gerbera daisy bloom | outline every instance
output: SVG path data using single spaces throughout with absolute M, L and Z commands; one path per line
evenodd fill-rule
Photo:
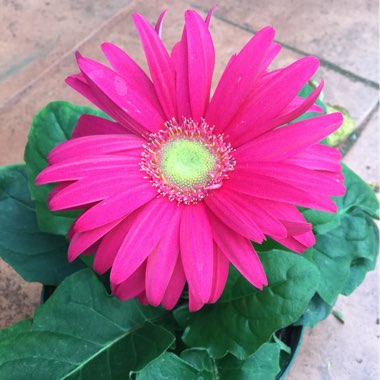
M 342 124 L 342 115 L 337 113 L 291 122 L 307 111 L 322 111 L 314 104 L 322 89 L 323 82 L 305 99 L 296 96 L 317 70 L 319 63 L 315 57 L 305 57 L 282 69 L 269 71 L 268 67 L 279 52 L 280 46 L 274 42 L 274 28 L 267 27 L 259 31 L 242 50 L 231 58 L 210 101 L 210 91 L 215 59 L 213 43 L 209 30 L 211 11 L 205 20 L 195 11 L 189 10 L 185 12 L 185 24 L 181 39 L 169 54 L 159 36 L 164 12 L 154 27 L 138 13 L 133 16 L 148 62 L 150 77 L 121 49 L 110 43 L 103 44 L 102 49 L 112 68 L 77 54 L 80 73 L 67 78 L 67 83 L 109 115 L 114 121 L 86 114 L 80 118 L 70 140 L 54 148 L 49 155 L 49 165 L 37 178 L 37 184 L 57 183 L 49 200 L 50 210 L 85 209 L 70 230 L 69 260 L 73 260 L 83 253 L 95 253 L 94 268 L 101 275 L 111 268 L 110 279 L 114 294 L 122 300 L 137 297 L 141 302 L 170 309 L 174 308 L 187 282 L 189 293 L 189 309 L 193 311 L 218 300 L 226 283 L 230 262 L 258 289 L 268 284 L 265 273 L 251 242 L 261 243 L 268 236 L 294 251 L 301 253 L 316 242 L 310 227 L 296 206 L 335 212 L 337 207 L 330 197 L 344 194 L 338 150 L 318 143 Z

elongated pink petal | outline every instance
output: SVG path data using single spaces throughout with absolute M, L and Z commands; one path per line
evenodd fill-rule
M 253 198 L 243 194 L 232 191 L 227 188 L 223 187 L 220 192 L 218 203 L 228 203 L 236 210 L 235 213 L 240 213 L 244 214 L 247 220 L 252 220 L 247 222 L 248 223 L 254 222 L 263 234 L 270 234 L 274 236 L 278 236 L 283 238 L 287 236 L 287 230 L 280 221 L 273 217 L 263 208 L 258 205 Z M 220 218 L 226 224 L 226 220 L 232 218 L 232 214 L 228 214 L 224 217 Z M 208 198 L 212 198 L 214 194 L 211 194 L 204 200 L 208 206 Z M 239 229 L 235 232 L 242 233 Z M 230 225 L 229 227 L 233 229 Z
M 261 243 L 265 238 L 263 233 L 250 213 L 247 212 L 245 208 L 241 207 L 229 197 L 229 193 L 222 189 L 219 191 L 213 191 L 205 198 L 205 202 L 208 208 L 231 229 L 245 237 L 256 242 Z
M 183 31 L 182 38 L 173 48 L 171 55 L 176 74 L 176 94 L 177 110 L 179 118 L 184 117 L 192 117 L 191 110 L 190 97 L 189 86 L 188 63 L 188 52 L 186 30 L 186 26 Z
M 120 248 L 113 265 L 111 273 L 111 282 L 118 284 L 122 282 L 132 274 L 145 260 L 157 245 L 161 238 L 168 228 L 171 220 L 179 211 L 179 207 L 174 203 L 162 198 L 156 198 L 144 206 L 136 217 L 134 223 L 129 231 Z
M 312 231 L 310 231 L 303 234 L 296 235 L 294 236 L 290 236 L 284 239 L 275 238 L 273 239 L 277 241 L 281 244 L 293 251 L 297 253 L 302 253 L 307 249 L 311 247 L 315 244 L 315 239 L 314 235 Z
M 231 174 L 231 179 L 223 185 L 229 189 L 258 198 L 267 199 L 293 204 L 300 206 L 312 208 L 325 211 L 336 212 L 336 204 L 327 197 L 317 194 L 311 194 L 298 188 L 271 177 L 265 175 L 257 174 L 253 177 L 251 173 L 248 171 L 239 170 Z
M 164 308 L 170 310 L 174 308 L 178 301 L 181 295 L 185 285 L 186 281 L 185 273 L 184 272 L 180 255 L 178 255 L 177 262 L 174 270 L 161 303 Z
M 199 310 L 204 306 L 205 302 L 200 301 L 189 289 L 189 311 L 191 312 L 195 312 Z
M 168 10 L 166 9 L 164 9 L 161 13 L 155 25 L 155 29 L 157 33 L 160 38 L 162 37 L 162 30 L 163 22 Z
M 87 114 L 83 114 L 85 115 L 81 115 L 74 130 L 72 134 L 72 138 L 76 138 L 86 136 L 95 135 L 118 134 L 132 134 L 135 132 L 133 130 L 128 128 L 121 124 L 104 118 Z
M 114 103 L 119 107 L 135 121 L 151 132 L 155 132 L 162 128 L 165 121 L 162 117 L 159 109 L 150 103 L 144 94 L 144 88 L 139 86 L 134 80 L 128 80 L 102 64 L 89 58 L 78 56 L 77 61 L 80 68 L 85 77 L 102 92 Z
M 181 213 L 177 213 L 170 223 L 167 230 L 154 250 L 150 254 L 147 260 L 147 264 L 145 282 L 145 290 L 149 303 L 154 306 L 158 306 L 162 301 L 176 265 L 180 249 L 179 244 L 179 229 Z
M 125 217 L 135 210 L 142 206 L 158 195 L 157 190 L 151 186 L 151 185 L 148 181 L 144 181 L 128 188 L 118 194 L 106 199 L 92 207 L 78 218 L 75 223 L 75 231 L 85 231 L 106 224 L 122 217 Z
M 95 243 L 116 226 L 121 220 L 117 220 L 104 226 L 82 233 L 74 233 L 71 239 L 68 251 L 68 260 L 71 262 L 87 249 Z
M 81 159 L 76 157 L 72 159 L 68 159 L 59 163 L 47 167 L 37 176 L 36 181 L 37 184 L 43 184 L 55 182 L 70 181 L 77 180 L 92 176 L 98 176 L 104 173 L 109 173 L 117 170 L 120 174 L 125 173 L 127 174 L 130 171 L 135 172 L 141 159 L 138 157 L 130 156 L 97 155 L 99 156 L 87 156 Z
M 209 102 L 211 84 L 215 61 L 215 52 L 211 36 L 208 28 L 206 24 L 199 14 L 189 9 L 185 14 L 187 44 L 188 72 L 189 88 L 192 116 L 195 121 L 199 121 L 204 115 Z
M 170 120 L 174 117 L 176 117 L 175 94 L 175 71 L 169 55 L 166 49 L 156 31 L 144 17 L 138 14 L 134 14 L 133 19 L 140 37 L 145 53 L 151 75 L 156 92 L 161 105 L 168 120 Z
M 132 225 L 133 225 L 136 214 L 137 213 L 133 213 L 126 218 L 122 221 L 103 237 L 99 246 L 96 252 L 95 258 L 93 263 L 94 269 L 98 274 L 103 274 L 110 269 L 112 265 L 118 251 L 119 251 L 120 247 Z
M 253 198 L 253 201 L 259 205 L 275 218 L 278 218 L 288 231 L 288 237 L 294 236 L 296 238 L 301 235 L 306 234 L 311 231 L 312 226 L 307 221 L 299 210 L 293 205 L 280 202 L 266 200 L 264 199 Z M 278 236 L 274 236 L 270 232 L 268 235 L 279 242 L 283 238 Z
M 128 87 L 131 86 L 139 91 L 154 108 L 158 110 L 163 119 L 164 115 L 160 105 L 152 82 L 142 68 L 126 53 L 117 46 L 108 42 L 102 44 L 101 47 L 103 52 L 114 69 L 118 73 L 125 79 Z
M 205 22 L 207 26 L 207 27 L 211 27 L 210 26 L 211 19 L 217 7 L 217 6 L 215 3 L 210 9 L 206 16 L 205 21 Z
M 128 129 L 133 131 L 137 135 L 142 136 L 146 135 L 149 131 L 135 121 L 121 108 L 116 104 L 92 83 L 88 83 L 86 78 L 81 73 L 79 74 L 73 75 L 66 78 L 66 83 L 85 97 L 103 111 Z
M 90 156 L 107 154 L 138 149 L 141 151 L 142 146 L 144 142 L 141 138 L 131 135 L 99 135 L 79 137 L 75 139 L 69 140 L 62 143 L 56 147 L 49 153 L 48 158 L 49 163 L 54 164 L 69 159 L 85 157 Z
M 69 209 L 76 207 L 103 200 L 122 192 L 127 188 L 135 186 L 140 183 L 146 181 L 138 171 L 136 175 L 114 174 L 113 176 L 91 177 L 80 180 L 66 187 L 52 196 L 49 201 L 49 208 L 54 211 L 57 210 Z
M 212 289 L 213 261 L 213 246 L 211 226 L 204 206 L 201 202 L 196 205 L 184 207 L 182 211 L 180 234 L 180 240 L 181 256 L 187 281 L 191 292 L 203 303 L 207 303 L 210 297 Z
M 332 172 L 341 172 L 341 165 L 339 161 L 341 160 L 341 154 L 338 149 L 320 144 L 315 144 L 298 153 L 287 159 L 283 162 L 294 164 L 309 169 L 320 170 Z
M 281 128 L 276 129 L 267 133 L 240 147 L 234 152 L 234 156 L 238 162 L 248 156 L 254 159 L 256 158 L 261 161 L 279 161 L 293 156 L 301 152 L 306 148 L 317 143 L 340 127 L 343 121 L 343 117 L 339 112 L 326 115 L 320 116 L 291 124 Z
M 226 257 L 214 243 L 214 263 L 213 282 L 213 286 L 209 302 L 214 303 L 219 299 L 225 287 L 227 281 L 229 268 L 229 261 Z
M 243 110 L 241 109 L 234 120 L 229 124 L 225 131 L 230 137 L 231 143 L 236 147 L 241 145 L 266 132 L 272 128 L 272 126 L 268 126 L 266 122 L 278 116 L 281 112 L 294 98 L 315 72 L 319 65 L 319 61 L 314 57 L 306 57 L 297 61 L 282 71 L 277 75 L 265 86 L 261 90 L 254 93 L 250 101 L 246 103 Z
M 280 44 L 273 42 L 272 42 L 269 48 L 265 57 L 262 62 L 260 67 L 259 68 L 259 72 L 264 72 L 273 61 L 280 52 L 282 47 L 281 46 Z
M 267 285 L 267 279 L 263 267 L 257 254 L 249 240 L 243 237 L 226 226 L 217 218 L 211 215 L 210 220 L 213 227 L 213 237 L 220 250 L 248 281 L 252 283 L 256 287 L 260 289 Z
M 146 263 L 144 263 L 129 277 L 125 281 L 120 284 L 115 285 L 111 283 L 112 289 L 113 294 L 118 298 L 123 301 L 128 300 L 139 295 L 144 291 L 145 273 Z
M 265 69 L 263 66 L 263 61 L 274 37 L 275 30 L 270 27 L 266 27 L 256 34 L 227 66 L 219 82 L 209 106 L 206 116 L 207 122 L 211 125 L 215 125 L 215 133 L 223 132 L 236 114 L 252 90 L 255 81 L 260 72 L 259 69 Z
M 339 196 L 345 194 L 345 188 L 343 184 L 344 179 L 342 173 L 333 173 L 311 170 L 287 163 L 279 162 L 263 162 L 255 161 L 253 162 L 248 162 L 241 166 L 246 173 L 250 172 L 253 181 L 257 173 L 258 174 L 267 176 L 278 179 L 282 182 L 287 183 L 300 189 L 312 193 L 330 196 Z
M 322 80 L 319 85 L 306 99 L 298 98 L 303 100 L 301 102 L 297 102 L 297 98 L 295 97 L 297 106 L 293 106 L 292 108 L 283 110 L 282 114 L 269 122 L 266 128 L 268 130 L 277 126 L 280 126 L 289 122 L 297 118 L 302 115 L 309 110 L 314 104 L 318 98 L 323 88 L 324 83 Z M 323 112 L 323 109 L 318 106 L 316 112 Z M 288 107 L 292 106 L 291 102 Z

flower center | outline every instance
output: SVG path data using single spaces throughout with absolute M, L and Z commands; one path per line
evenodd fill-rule
M 184 119 L 180 125 L 174 120 L 165 123 L 165 129 L 150 135 L 149 142 L 144 146 L 141 164 L 141 169 L 146 173 L 148 178 L 161 195 L 166 196 L 171 200 L 175 200 L 179 203 L 191 204 L 196 203 L 203 199 L 210 190 L 220 188 L 224 179 L 228 178 L 227 173 L 235 168 L 235 160 L 231 155 L 232 149 L 230 145 L 225 143 L 222 135 L 216 135 L 212 133 L 213 129 L 203 120 L 199 124 L 191 119 Z
M 160 168 L 165 176 L 171 183 L 181 188 L 192 188 L 198 185 L 205 186 L 209 178 L 209 174 L 215 169 L 216 158 L 206 146 L 197 140 L 190 140 L 183 138 L 179 138 L 176 140 L 170 140 L 162 147 L 161 152 Z

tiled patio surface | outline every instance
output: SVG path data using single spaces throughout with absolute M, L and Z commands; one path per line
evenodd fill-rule
M 112 0 L 108 1 L 76 0 L 0 0 L 0 115 L 0 165 L 21 161 L 24 147 L 33 114 L 50 101 L 60 98 L 85 105 L 85 100 L 67 87 L 62 80 L 76 70 L 73 53 L 77 49 L 93 58 L 101 59 L 99 43 L 110 40 L 126 49 L 140 64 L 145 65 L 141 48 L 130 17 L 133 12 L 140 12 L 154 22 L 162 8 L 168 7 L 170 11 L 165 22 L 163 37 L 169 47 L 180 36 L 183 9 L 194 7 L 202 11 L 209 8 L 213 1 L 140 1 Z M 283 66 L 304 55 L 313 54 L 320 58 L 322 65 L 316 79 L 323 77 L 325 81 L 325 100 L 332 104 L 339 104 L 348 109 L 356 121 L 358 132 L 344 160 L 367 181 L 375 185 L 379 183 L 378 134 L 379 81 L 378 72 L 378 0 L 355 1 L 345 0 L 316 2 L 309 0 L 269 1 L 225 0 L 220 2 L 211 26 L 216 46 L 217 60 L 215 78 L 219 77 L 230 55 L 235 52 L 262 26 L 270 24 L 277 28 L 277 40 L 285 46 L 275 66 Z M 345 314 L 345 325 L 332 316 L 312 330 L 307 331 L 299 356 L 288 377 L 291 380 L 344 380 L 348 379 L 363 380 L 377 379 L 379 375 L 378 271 L 369 274 L 361 287 L 349 298 L 341 297 L 335 307 Z M 39 301 L 40 285 L 24 283 L 4 262 L 0 262 L 0 328 L 32 314 Z

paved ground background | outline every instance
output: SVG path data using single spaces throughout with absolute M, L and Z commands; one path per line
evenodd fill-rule
M 163 37 L 169 47 L 179 37 L 185 8 L 194 7 L 201 11 L 208 9 L 214 1 L 140 1 L 112 0 L 108 1 L 78 0 L 0 0 L 0 153 L 0 165 L 22 161 L 23 150 L 33 114 L 51 100 L 62 99 L 84 104 L 85 100 L 64 85 L 63 78 L 76 71 L 73 53 L 76 49 L 97 59 L 102 59 L 99 44 L 105 41 L 111 41 L 126 49 L 145 67 L 141 48 L 130 17 L 133 12 L 140 12 L 154 22 L 162 8 L 168 7 L 170 11 L 165 23 Z M 344 160 L 368 182 L 378 184 L 379 109 L 378 34 L 378 1 L 323 0 L 319 2 L 308 0 L 271 1 L 225 0 L 220 3 L 211 27 L 217 51 L 216 80 L 220 74 L 230 55 L 238 50 L 262 26 L 270 24 L 277 28 L 277 40 L 285 46 L 274 66 L 282 66 L 304 55 L 313 54 L 320 58 L 322 65 L 316 79 L 323 77 L 326 81 L 325 100 L 333 104 L 339 104 L 348 109 L 356 122 L 356 131 L 351 137 L 349 150 Z M 346 321 L 343 325 L 332 316 L 307 333 L 298 358 L 288 377 L 292 380 L 306 379 L 363 380 L 379 379 L 378 270 L 368 275 L 363 285 L 350 298 L 340 297 L 335 308 L 344 313 Z M 0 260 L 0 328 L 31 315 L 39 301 L 40 285 L 25 282 Z

